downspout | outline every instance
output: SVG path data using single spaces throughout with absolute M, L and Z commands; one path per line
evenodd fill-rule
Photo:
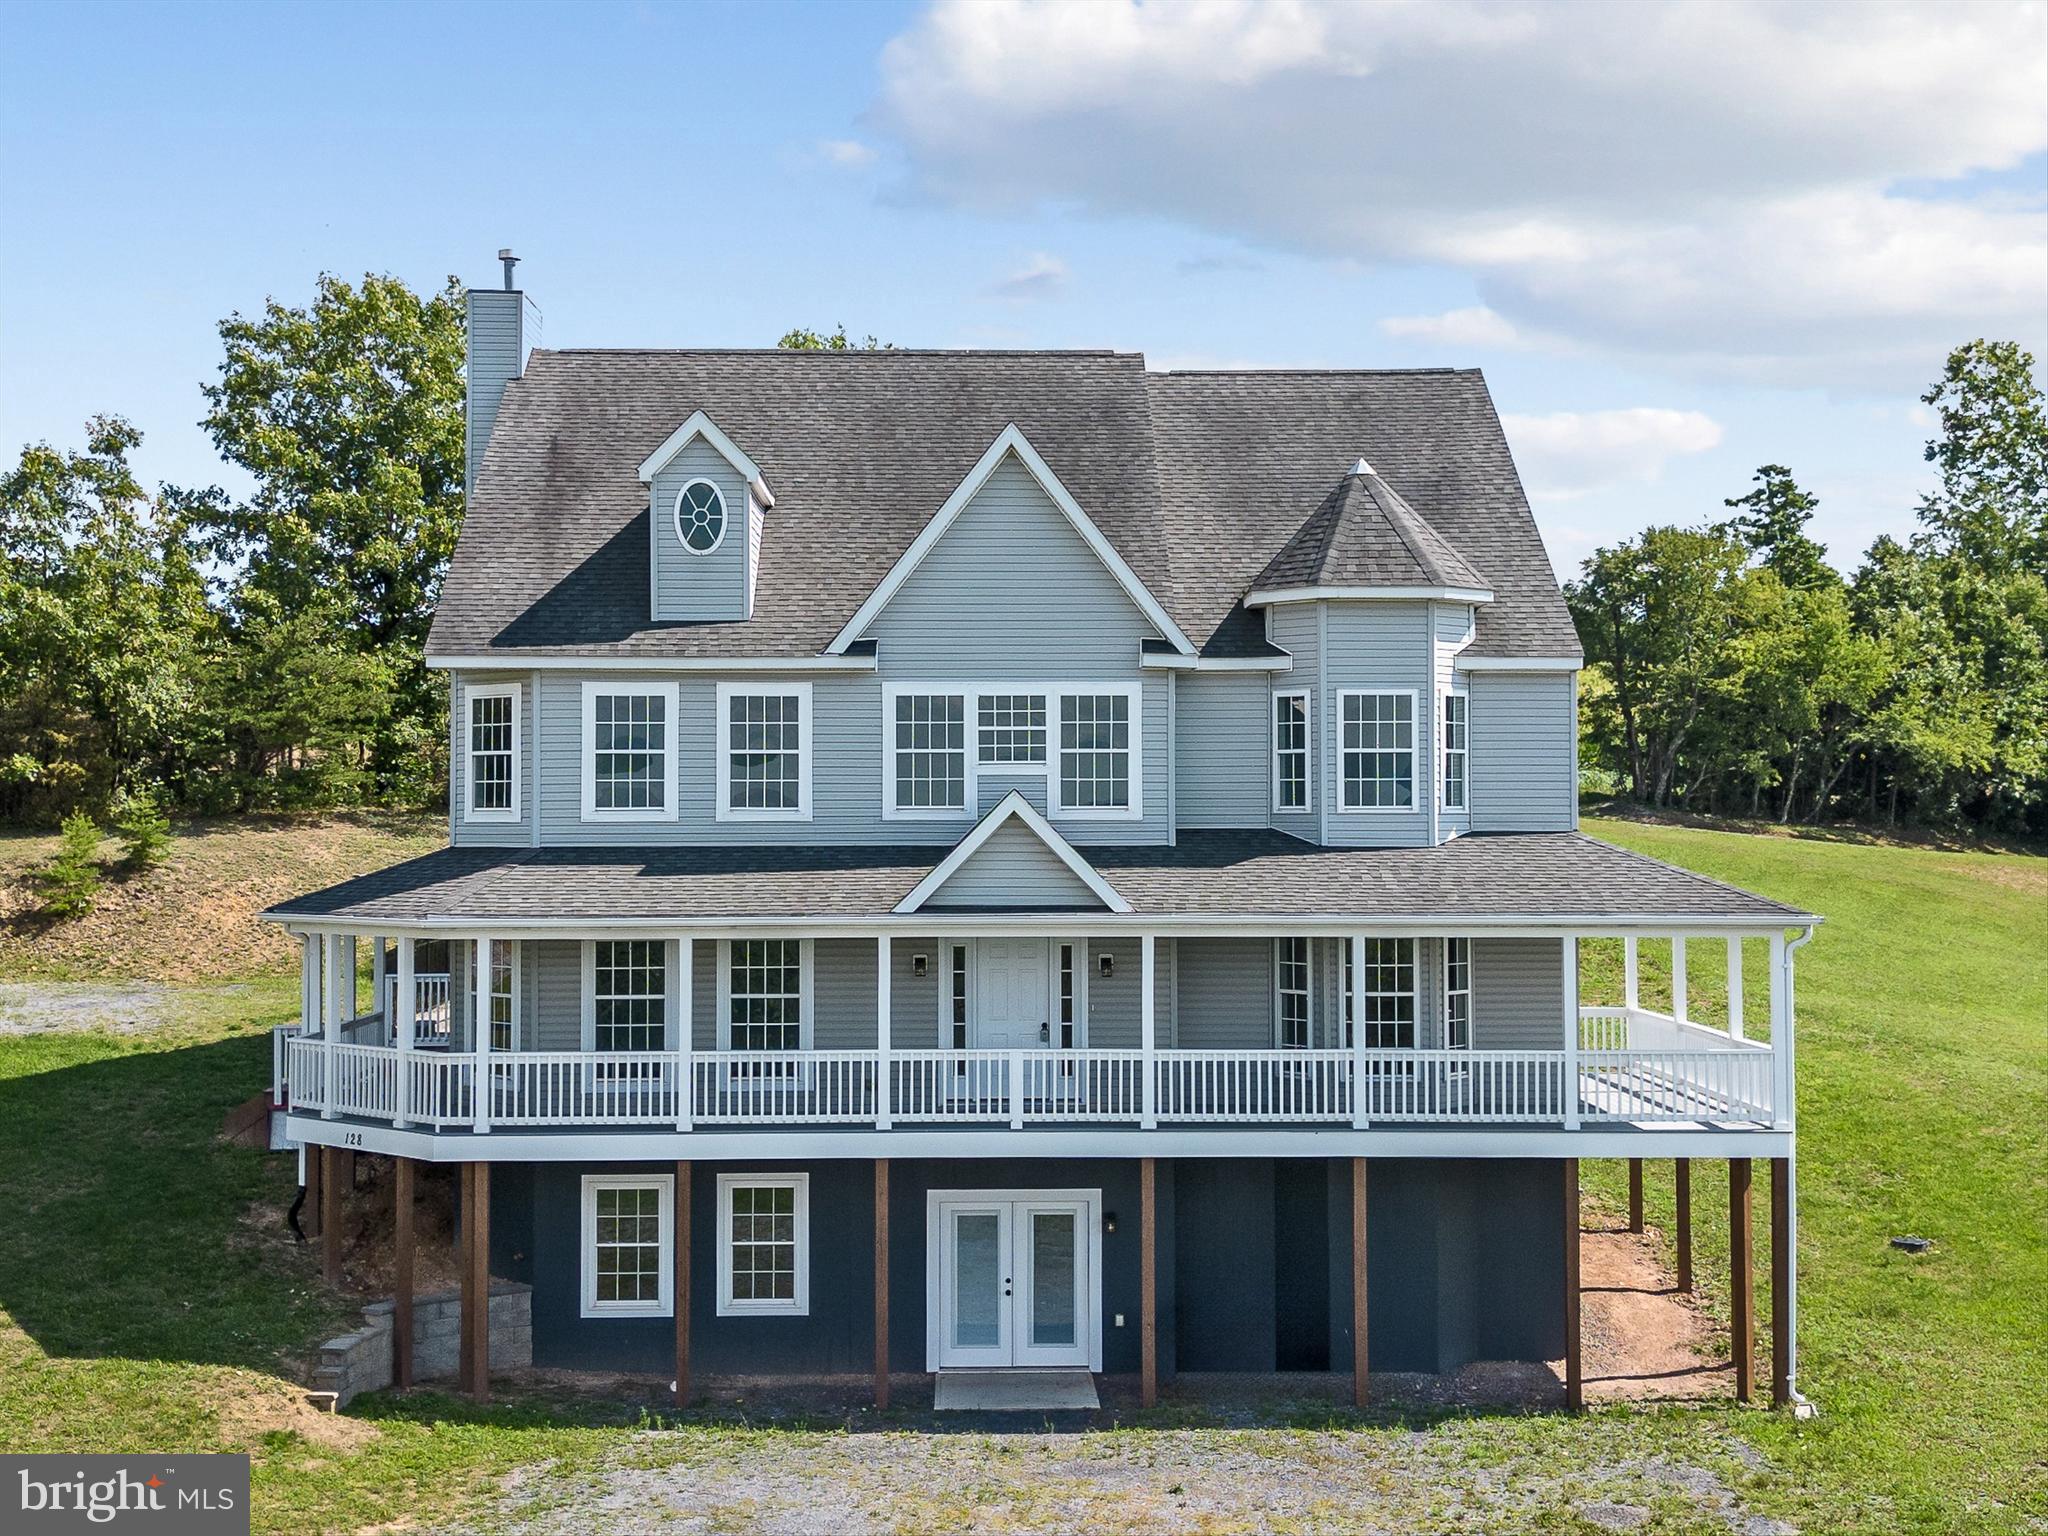
M 1793 1146 L 1787 1158 L 1788 1209 L 1787 1214 L 1788 1250 L 1786 1257 L 1789 1326 L 1786 1346 L 1788 1361 L 1787 1377 L 1790 1399 L 1796 1416 L 1813 1418 L 1819 1410 L 1798 1389 L 1798 1288 L 1797 1271 L 1798 1201 L 1796 1107 L 1795 1100 Z M 1788 943 L 1784 951 L 1781 982 L 1786 1000 L 1783 1019 L 1787 1090 L 1790 1094 L 1796 1081 L 1793 1071 L 1794 954 L 1815 937 L 1815 924 L 1806 924 L 1800 936 Z

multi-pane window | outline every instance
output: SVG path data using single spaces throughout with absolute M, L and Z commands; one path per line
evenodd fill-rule
M 678 494 L 674 514 L 677 534 L 683 545 L 693 553 L 704 554 L 716 549 L 722 540 L 725 522 L 723 498 L 715 486 L 707 480 L 696 480 L 685 486 Z
M 667 1176 L 590 1176 L 582 1181 L 583 1267 L 583 1309 L 585 1316 L 610 1314 L 655 1315 L 672 1311 L 673 1233 L 673 1180 Z
M 799 815 L 805 810 L 803 750 L 805 697 L 803 691 L 729 692 L 721 688 L 721 711 L 725 732 L 723 807 L 726 812 Z
M 1342 805 L 1345 810 L 1411 808 L 1414 804 L 1414 696 L 1410 693 L 1346 693 L 1342 699 Z
M 593 1049 L 598 1052 L 658 1051 L 666 1047 L 666 946 L 662 940 L 627 940 L 623 941 L 595 941 L 592 946 Z
M 949 945 L 949 964 L 948 1017 L 950 1042 L 953 1049 L 964 1051 L 968 1044 L 969 971 L 968 950 L 965 945 Z
M 897 810 L 961 810 L 966 804 L 965 697 L 957 694 L 901 694 L 894 697 L 893 800 Z
M 1307 692 L 1275 693 L 1273 700 L 1274 810 L 1307 810 L 1310 806 L 1310 748 L 1309 744 L 1310 702 Z
M 1469 717 L 1469 698 L 1463 693 L 1447 693 L 1444 698 L 1443 743 L 1443 784 L 1442 805 L 1445 810 L 1465 810 L 1467 803 L 1467 776 Z
M 589 695 L 591 778 L 590 808 L 597 812 L 668 812 L 673 692 L 644 693 L 600 691 Z
M 728 995 L 729 1048 L 738 1051 L 794 1051 L 802 1048 L 802 941 L 794 939 L 733 940 L 729 947 Z
M 801 1314 L 808 1311 L 808 1179 L 803 1174 L 771 1178 L 738 1174 L 719 1177 L 719 1313 L 775 1312 Z
M 982 764 L 1045 764 L 1047 757 L 1047 700 L 1045 694 L 984 694 L 978 698 L 978 757 Z
M 490 974 L 488 991 L 490 1011 L 490 1047 L 494 1052 L 515 1050 L 516 1020 L 516 941 L 492 940 L 490 944 Z
M 1131 699 L 1126 693 L 1106 694 L 1067 694 L 1060 697 L 1059 806 L 1065 810 L 1122 810 L 1131 806 Z
M 469 817 L 478 820 L 515 819 L 517 815 L 516 765 L 517 749 L 517 689 L 510 687 L 471 690 L 468 695 L 468 749 Z
M 1461 936 L 1445 939 L 1446 950 L 1445 991 L 1446 1000 L 1445 1027 L 1447 1048 L 1466 1049 L 1471 1046 L 1472 1000 L 1472 978 L 1470 940 Z
M 1311 1043 L 1311 995 L 1310 944 L 1306 937 L 1289 937 L 1276 940 L 1276 1044 L 1283 1048 L 1307 1048 Z
M 1057 1043 L 1060 1049 L 1073 1049 L 1077 1043 L 1079 966 L 1075 944 L 1063 943 L 1058 946 L 1058 976 L 1057 981 L 1059 1038 Z
M 1417 1044 L 1416 941 L 1411 938 L 1368 938 L 1364 944 L 1365 968 L 1361 987 L 1367 1045 L 1374 1048 L 1412 1048 Z

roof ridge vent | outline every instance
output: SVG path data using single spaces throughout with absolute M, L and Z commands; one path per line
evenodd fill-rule
M 1365 476 L 1373 475 L 1377 473 L 1365 458 L 1362 456 L 1357 458 L 1349 473 L 1353 476 Z

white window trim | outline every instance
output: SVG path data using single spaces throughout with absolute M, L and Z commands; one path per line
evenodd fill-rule
M 799 939 L 799 1051 L 814 1050 L 815 1011 L 814 1006 L 815 940 Z M 733 1051 L 731 1007 L 731 954 L 733 939 L 720 939 L 717 946 L 715 1049 L 719 1051 Z M 784 935 L 768 932 L 757 936 L 763 939 L 781 939 Z
M 581 792 L 581 820 L 588 822 L 652 822 L 677 820 L 678 761 L 680 753 L 679 687 L 674 681 L 616 682 L 587 679 L 582 683 L 580 768 Z M 667 727 L 664 758 L 664 807 L 660 809 L 598 809 L 595 799 L 595 702 L 599 696 L 660 696 L 665 700 Z
M 704 558 L 716 553 L 722 546 L 732 521 L 731 507 L 724 488 L 708 476 L 699 475 L 691 478 L 677 489 L 671 505 L 671 525 L 679 546 L 686 555 L 697 558 Z M 719 531 L 713 545 L 701 550 L 694 548 L 684 536 L 681 515 L 683 497 L 696 485 L 709 486 L 717 497 L 720 511 Z
M 1395 998 L 1404 997 L 1409 998 L 1413 1038 L 1409 1047 L 1372 1045 L 1367 1048 L 1375 1050 L 1417 1049 L 1422 1046 L 1424 1022 L 1422 1001 L 1425 982 L 1422 940 L 1416 936 L 1379 934 L 1367 936 L 1367 947 L 1376 942 L 1399 944 L 1405 943 L 1411 946 L 1410 966 L 1412 985 L 1409 991 L 1368 991 L 1364 989 L 1362 976 L 1356 989 L 1360 1002 L 1372 998 Z M 1366 1021 L 1354 1014 L 1351 1027 L 1354 1032 L 1362 1028 Z M 1347 988 L 1347 997 L 1352 995 L 1353 988 Z
M 510 684 L 466 685 L 463 690 L 462 724 L 464 789 L 464 822 L 510 824 L 522 821 L 522 771 L 521 686 L 515 682 Z M 511 742 L 510 809 L 479 809 L 475 803 L 477 777 L 474 771 L 474 702 L 485 698 L 507 698 L 511 700 Z
M 581 1180 L 581 1234 L 579 1256 L 583 1318 L 673 1316 L 674 1306 L 674 1176 L 670 1174 L 636 1174 L 632 1175 L 586 1175 Z M 596 1229 L 597 1191 L 606 1188 L 656 1189 L 658 1193 L 658 1217 L 661 1239 L 658 1300 L 652 1303 L 597 1300 Z
M 1427 810 L 1423 799 L 1427 783 L 1416 774 L 1415 766 L 1424 736 L 1419 710 L 1419 691 L 1412 688 L 1364 687 L 1339 690 L 1333 718 L 1335 782 L 1332 789 L 1333 799 L 1331 809 L 1339 815 L 1417 815 Z M 1393 697 L 1404 696 L 1410 701 L 1411 744 L 1406 750 L 1409 761 L 1409 775 L 1413 800 L 1409 806 L 1352 806 L 1345 803 L 1345 754 L 1344 729 L 1346 701 L 1353 698 Z
M 1135 682 L 1056 681 L 1039 679 L 970 683 L 953 680 L 909 681 L 886 684 L 883 689 L 881 799 L 883 820 L 971 822 L 979 818 L 980 777 L 1045 779 L 1047 816 L 1065 821 L 1108 821 L 1141 820 L 1144 815 L 1144 683 Z M 1088 695 L 1118 695 L 1126 697 L 1131 729 L 1129 755 L 1131 802 L 1129 808 L 1068 808 L 1059 802 L 1060 715 L 1063 698 Z M 896 800 L 895 745 L 896 700 L 904 695 L 958 697 L 963 703 L 964 806 L 956 809 L 899 807 Z M 986 696 L 1043 695 L 1047 704 L 1047 756 L 1044 763 L 983 763 L 980 759 L 979 705 Z
M 1315 940 L 1306 936 L 1282 936 L 1272 939 L 1272 962 L 1271 1041 L 1275 1049 L 1288 1049 L 1283 1042 L 1282 984 L 1285 944 L 1296 941 L 1304 943 L 1306 987 L 1306 1039 L 1302 1048 L 1312 1048 L 1315 1043 L 1316 1023 Z
M 1088 1044 L 1088 976 L 1090 957 L 1087 939 L 1054 936 L 1049 940 L 1048 1013 L 1051 1048 L 1060 1049 L 1059 1032 L 1064 1025 L 1060 1017 L 1060 949 L 1069 945 L 1074 951 L 1074 1050 L 1085 1049 Z M 946 999 L 950 1016 L 950 994 Z M 970 1006 L 973 987 L 970 979 Z
M 717 1175 L 717 1316 L 806 1316 L 809 1312 L 809 1242 L 808 1173 L 771 1174 L 734 1172 Z M 741 1187 L 787 1187 L 793 1190 L 795 1252 L 794 1297 L 788 1301 L 735 1300 L 733 1293 L 731 1190 Z
M 883 688 L 881 806 L 884 820 L 933 821 L 968 821 L 975 818 L 977 803 L 975 721 L 977 695 L 974 690 L 957 683 L 890 683 Z M 963 804 L 959 807 L 904 807 L 897 804 L 896 743 L 896 716 L 898 699 L 905 697 L 953 697 L 962 700 L 963 738 Z
M 664 1015 L 663 1050 L 688 1049 L 687 1012 L 691 999 L 677 996 L 678 962 L 677 945 L 688 940 L 664 939 L 660 934 L 627 932 L 608 942 L 643 940 L 661 944 L 663 975 Z M 580 1038 L 582 1052 L 596 1052 L 595 948 L 598 940 L 586 938 L 580 944 Z M 684 1044 L 677 1045 L 680 1030 Z
M 1476 977 L 1469 935 L 1446 936 L 1440 941 L 1443 955 L 1442 972 L 1444 1005 L 1442 1013 L 1444 1045 L 1446 1049 L 1471 1050 L 1474 1019 L 1473 1005 Z M 1464 995 L 1467 1004 L 1466 1039 L 1461 1047 L 1450 1039 L 1450 998 L 1454 995 Z M 1452 946 L 1460 941 L 1466 945 L 1466 986 L 1455 990 L 1450 984 Z
M 1276 815 L 1305 815 L 1313 813 L 1316 757 L 1312 690 L 1304 687 L 1274 690 L 1270 695 L 1268 713 L 1272 812 Z M 1281 781 L 1278 705 L 1282 699 L 1298 699 L 1302 701 L 1305 738 L 1303 752 L 1305 800 L 1301 806 L 1283 806 L 1280 797 Z
M 1469 689 L 1453 685 L 1441 696 L 1445 699 L 1446 718 L 1437 723 L 1439 742 L 1437 754 L 1440 763 L 1438 790 L 1441 813 L 1447 817 L 1464 818 L 1469 816 L 1471 792 L 1471 737 L 1472 721 Z M 1457 749 L 1448 748 L 1448 701 L 1454 698 L 1464 701 L 1465 747 Z M 1447 801 L 1449 756 L 1454 749 L 1462 759 L 1464 803 L 1454 806 Z
M 720 681 L 715 687 L 715 820 L 722 822 L 803 822 L 813 818 L 813 694 L 810 682 L 759 684 Z M 731 808 L 728 804 L 731 784 L 731 760 L 729 702 L 734 698 L 783 697 L 799 700 L 798 759 L 798 804 L 795 809 Z

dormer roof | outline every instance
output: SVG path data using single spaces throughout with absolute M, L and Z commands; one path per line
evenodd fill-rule
M 1359 457 L 1253 582 L 1245 601 L 1251 606 L 1294 598 L 1430 596 L 1474 603 L 1491 602 L 1493 594 L 1488 580 L 1367 461 Z

